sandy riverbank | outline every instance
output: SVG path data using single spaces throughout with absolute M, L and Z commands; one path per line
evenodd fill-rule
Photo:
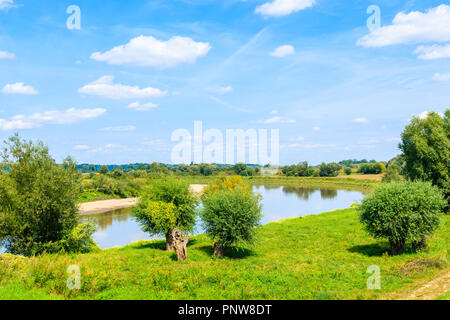
M 88 202 L 80 204 L 79 209 L 79 214 L 82 215 L 98 214 L 107 212 L 115 210 L 123 209 L 131 207 L 136 206 L 138 202 L 138 198 L 129 198 L 127 199 L 115 199 L 96 201 L 92 202 Z M 192 192 L 197 193 L 202 193 L 206 185 L 194 184 L 190 186 Z

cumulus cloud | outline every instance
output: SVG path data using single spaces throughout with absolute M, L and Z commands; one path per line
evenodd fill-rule
M 16 58 L 15 54 L 4 51 L 0 51 L 0 59 L 14 59 Z
M 129 104 L 128 107 L 129 108 L 139 111 L 149 111 L 154 109 L 158 107 L 158 105 L 153 103 L 147 103 L 141 104 L 140 102 L 136 101 L 136 102 Z
M 102 115 L 106 112 L 106 109 L 101 108 L 93 109 L 79 109 L 71 108 L 64 111 L 53 110 L 55 111 L 48 111 L 41 113 L 35 113 L 29 116 L 21 115 L 17 115 L 9 119 L 0 119 L 0 129 L 3 130 L 30 129 L 39 127 L 45 124 L 70 124 L 85 120 L 96 118 Z
M 291 123 L 296 123 L 296 120 L 293 119 L 289 119 L 278 116 L 277 116 L 264 120 L 257 121 L 260 123 L 269 124 L 273 124 L 280 123 L 278 124 L 284 123 L 288 123 L 293 124 Z
M 100 131 L 113 132 L 118 132 L 135 131 L 136 129 L 136 127 L 131 125 L 129 126 L 123 126 L 107 127 L 100 129 Z
M 118 99 L 141 98 L 156 97 L 163 96 L 167 94 L 167 92 L 156 88 L 149 87 L 140 89 L 138 86 L 130 86 L 117 83 L 114 83 L 114 76 L 104 76 L 99 79 L 93 82 L 86 85 L 78 90 L 79 93 L 91 95 L 98 96 L 110 99 Z
M 360 117 L 362 118 L 357 118 L 352 121 L 353 123 L 364 124 L 365 124 L 369 122 L 370 121 L 366 118 Z
M 295 53 L 295 50 L 293 46 L 289 45 L 284 45 L 277 47 L 275 50 L 270 53 L 270 56 L 277 57 L 283 57 L 291 55 Z
M 315 0 L 275 0 L 272 2 L 268 2 L 256 8 L 255 11 L 256 14 L 260 14 L 265 16 L 269 16 L 278 17 L 288 15 L 292 13 L 300 11 L 307 8 L 311 7 L 315 4 Z
M 430 60 L 446 58 L 450 58 L 450 44 L 442 46 L 441 45 L 423 46 L 419 46 L 413 53 L 418 54 L 418 58 L 421 59 L 426 60 Z
M 197 42 L 188 37 L 175 36 L 166 41 L 158 40 L 151 36 L 140 36 L 130 40 L 127 44 L 115 47 L 110 50 L 103 53 L 97 51 L 91 55 L 92 59 L 115 65 L 133 65 L 147 67 L 170 68 L 182 63 L 195 63 L 198 57 L 205 56 L 211 49 L 210 44 L 205 42 Z
M 441 73 L 436 73 L 435 75 L 434 73 L 433 80 L 438 81 L 450 81 L 450 73 L 443 74 Z
M 374 30 L 369 34 L 358 40 L 357 44 L 364 47 L 380 47 L 398 44 L 407 44 L 429 42 L 436 42 L 440 43 L 450 41 L 450 6 L 443 4 L 437 7 L 429 9 L 425 12 L 414 11 L 409 13 L 400 12 L 396 15 L 391 25 L 379 28 Z
M 208 91 L 212 93 L 221 95 L 225 94 L 230 93 L 234 90 L 233 89 L 231 86 L 226 86 L 224 87 L 212 87 L 205 89 Z
M 23 82 L 20 82 L 12 84 L 7 84 L 1 91 L 5 94 L 12 94 L 31 95 L 37 95 L 38 91 L 31 86 L 26 86 Z

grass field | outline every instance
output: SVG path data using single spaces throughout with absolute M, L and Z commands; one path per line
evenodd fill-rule
M 121 248 L 116 248 L 83 255 L 47 255 L 31 258 L 16 257 L 8 255 L 0 256 L 0 299 L 284 299 L 377 299 L 391 297 L 406 290 L 412 290 L 416 284 L 430 280 L 437 274 L 449 268 L 447 262 L 450 239 L 450 216 L 445 216 L 441 227 L 429 242 L 429 246 L 425 251 L 417 253 L 410 251 L 403 255 L 392 257 L 387 255 L 388 245 L 387 241 L 374 240 L 363 231 L 355 209 L 344 209 L 307 217 L 284 220 L 260 227 L 258 234 L 259 240 L 255 247 L 230 250 L 228 258 L 218 259 L 212 257 L 212 242 L 204 235 L 194 237 L 188 248 L 189 262 L 176 262 L 174 253 L 163 251 L 164 243 L 160 241 L 140 242 Z M 66 271 L 69 265 L 78 265 L 81 270 L 81 290 L 68 290 L 66 284 L 68 275 Z M 381 290 L 368 290 L 366 286 L 368 277 L 367 268 L 373 265 L 379 266 L 381 271 Z M 442 293 L 440 298 L 448 299 L 448 294 Z

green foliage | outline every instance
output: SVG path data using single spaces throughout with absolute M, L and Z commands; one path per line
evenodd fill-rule
M 363 163 L 360 167 L 358 171 L 363 174 L 381 174 L 385 172 L 386 171 L 386 167 L 383 163 L 379 162 L 376 163 L 364 164 Z
M 99 172 L 101 174 L 105 174 L 109 172 L 109 171 L 108 167 L 103 165 L 104 166 L 100 167 Z
M 394 183 L 382 184 L 375 189 L 374 193 L 369 195 L 364 198 L 360 207 L 360 219 L 367 231 L 376 238 L 386 238 L 390 241 L 391 245 L 399 249 L 399 253 L 404 250 L 406 242 L 419 242 L 424 240 L 429 236 L 439 227 L 441 215 L 446 204 L 441 191 L 427 182 L 392 182 Z
M 386 169 L 386 172 L 382 179 L 383 184 L 384 183 L 397 182 L 402 181 L 404 180 L 402 176 L 400 174 L 401 169 L 397 164 L 393 163 Z
M 235 165 L 233 169 L 235 174 L 242 176 L 253 176 L 256 174 L 256 170 L 252 167 L 245 165 L 247 164 L 241 163 L 239 163 Z
M 350 168 L 346 168 L 345 167 L 344 172 L 346 175 L 351 175 L 352 173 L 352 169 Z
M 138 222 L 142 225 L 144 230 L 153 234 L 170 233 L 175 227 L 185 231 L 191 231 L 194 226 L 196 221 L 198 200 L 194 194 L 190 190 L 190 183 L 170 177 L 165 178 L 167 179 L 155 181 L 148 189 L 144 190 L 143 194 L 138 205 L 134 210 L 134 214 Z
M 425 118 L 422 119 L 417 117 L 413 118 L 411 122 L 405 129 L 401 136 L 402 140 L 400 148 L 403 152 L 405 160 L 405 175 L 412 180 L 417 180 L 430 181 L 435 185 L 441 188 L 446 193 L 447 197 L 450 195 L 450 126 L 449 121 L 450 113 L 450 109 L 447 109 L 443 118 L 436 113 L 432 112 Z
M 43 245 L 43 251 L 49 253 L 88 253 L 93 252 L 99 250 L 98 245 L 92 240 L 92 235 L 96 232 L 97 228 L 95 223 L 86 223 L 77 225 L 74 229 L 67 233 L 60 241 L 52 242 L 47 243 Z
M 207 194 L 203 200 L 204 208 L 201 213 L 202 218 L 206 232 L 211 238 L 219 243 L 222 247 L 226 248 L 238 244 L 253 243 L 255 239 L 256 229 L 262 217 L 261 211 L 262 207 L 260 203 L 261 199 L 260 195 L 255 195 L 240 187 L 237 187 L 231 190 L 223 190 L 215 193 Z
M 21 139 L 16 135 L 6 141 L 1 166 L 4 170 L 0 172 L 0 238 L 9 253 L 29 256 L 42 253 L 48 243 L 59 242 L 74 230 L 77 224 L 77 202 L 82 190 L 80 176 L 73 161 L 69 158 L 65 160 L 62 165 L 58 165 L 51 157 L 47 147 L 41 142 L 35 143 Z
M 340 165 L 336 163 L 332 163 L 326 164 L 327 163 L 322 163 L 320 166 L 320 171 L 319 173 L 320 177 L 336 177 L 341 169 L 342 168 L 341 165 Z
M 173 203 L 168 203 L 160 201 L 142 201 L 134 211 L 134 216 L 138 222 L 141 226 L 143 231 L 149 233 L 153 235 L 158 235 L 160 234 L 165 235 L 169 233 L 177 227 L 177 223 L 179 212 L 176 207 Z
M 230 191 L 239 188 L 244 191 L 248 193 L 252 193 L 252 187 L 243 181 L 243 179 L 239 176 L 220 176 L 213 181 L 214 182 L 209 183 L 204 192 L 205 195 L 210 194 L 217 193 L 221 191 Z
M 281 168 L 282 173 L 288 176 L 308 177 L 313 175 L 315 171 L 314 168 L 310 167 L 307 162 L 302 162 L 301 164 L 295 165 L 286 166 Z

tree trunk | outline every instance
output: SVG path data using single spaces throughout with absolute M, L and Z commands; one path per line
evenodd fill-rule
M 227 249 L 226 247 L 219 243 L 215 243 L 214 248 L 214 256 L 219 257 L 224 257 L 226 249 Z
M 404 241 L 390 241 L 391 251 L 391 255 L 397 255 L 402 254 L 405 252 L 406 248 L 406 241 L 402 240 Z
M 178 229 L 174 229 L 172 233 L 173 243 L 177 258 L 178 261 L 183 261 L 187 260 L 187 245 L 189 241 L 189 238 L 187 234 L 186 234 L 183 239 L 182 232 L 182 231 Z
M 165 235 L 166 239 L 166 251 L 170 251 L 174 250 L 174 243 L 173 245 L 174 240 L 173 237 L 172 232 L 169 232 Z
M 412 246 L 414 250 L 421 250 L 425 248 L 426 247 L 426 243 L 427 239 L 423 238 L 425 239 L 421 239 L 420 241 L 412 242 Z

